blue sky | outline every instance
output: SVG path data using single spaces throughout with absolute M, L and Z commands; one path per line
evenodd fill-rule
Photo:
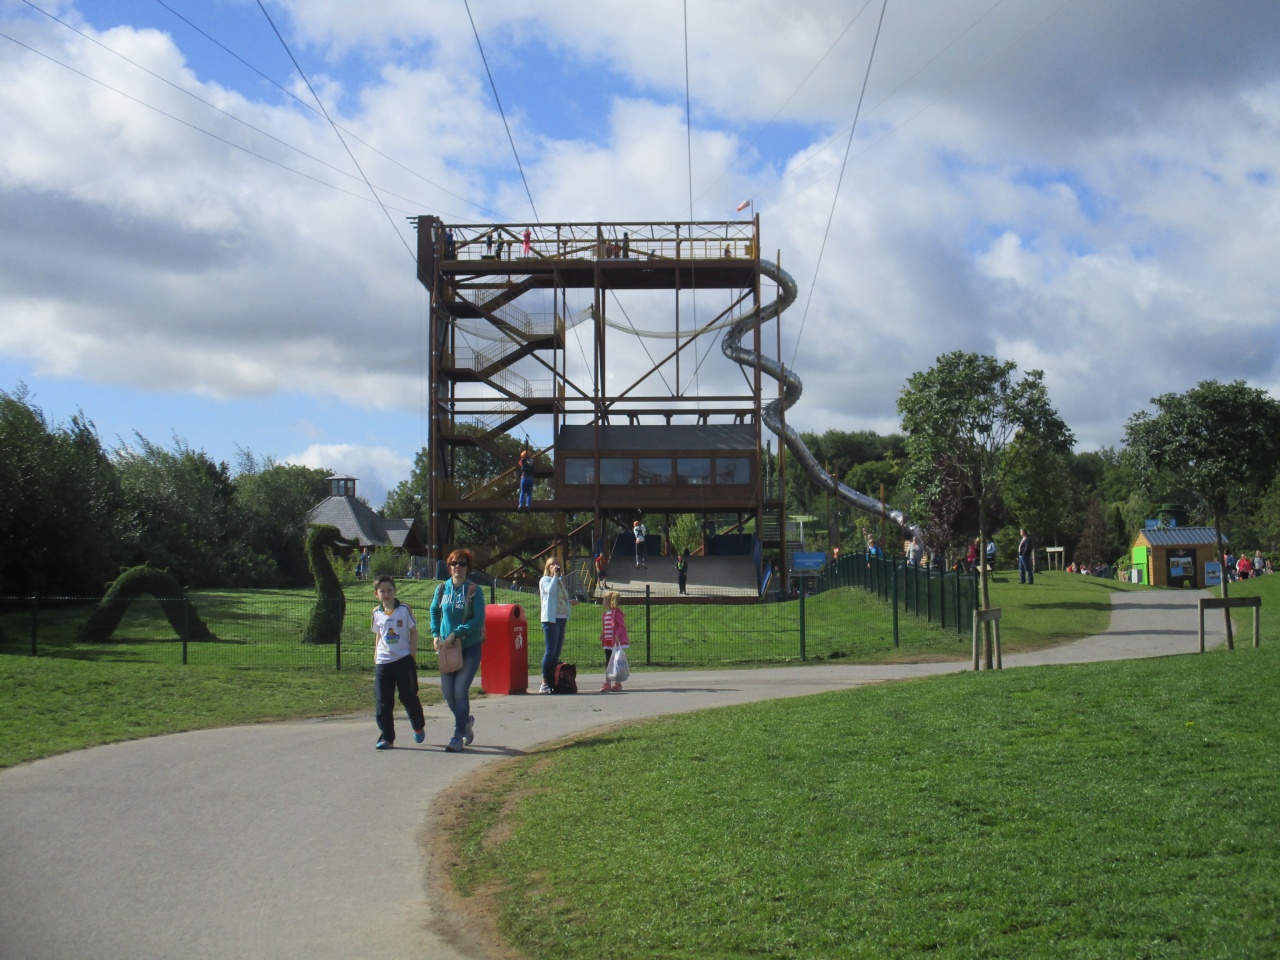
M 1280 6 L 1263 0 L 1217 5 L 1091 0 L 894 0 L 876 40 L 879 2 L 661 0 L 641 5 L 473 0 L 470 6 L 538 214 L 544 222 L 688 219 L 728 219 L 751 197 L 765 241 L 801 283 L 800 303 L 783 322 L 784 354 L 806 382 L 803 401 L 787 418 L 802 429 L 896 429 L 895 398 L 909 376 L 951 349 L 977 350 L 1044 370 L 1052 398 L 1085 449 L 1120 442 L 1124 421 L 1153 396 L 1215 376 L 1276 390 L 1277 256 L 1280 239 Z M 0 361 L 0 390 L 24 385 L 53 421 L 84 411 L 108 443 L 177 438 L 232 462 L 238 449 L 359 475 L 374 506 L 407 472 L 426 432 L 422 409 L 424 292 L 415 278 L 406 215 L 523 222 L 533 217 L 462 1 L 267 0 L 266 8 L 348 142 L 387 208 L 379 209 L 332 128 L 298 100 L 314 102 L 255 0 L 0 0 Z M 700 367 L 698 387 L 709 393 L 741 376 L 717 355 Z M 842 181 L 840 171 L 864 76 L 867 91 Z M 611 350 L 618 378 L 640 350 Z M 183 16 L 273 81 L 268 81 L 183 21 Z

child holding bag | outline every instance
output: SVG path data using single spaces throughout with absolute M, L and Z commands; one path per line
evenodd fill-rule
M 603 594 L 604 608 L 603 614 L 602 645 L 606 652 L 605 662 L 606 668 L 606 676 L 599 692 L 622 692 L 622 683 L 630 676 L 625 650 L 629 643 L 624 614 L 619 605 L 620 595 L 615 591 L 610 591 Z

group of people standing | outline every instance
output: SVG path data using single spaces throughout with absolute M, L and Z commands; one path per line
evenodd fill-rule
M 453 718 L 453 732 L 445 747 L 446 752 L 461 752 L 474 741 L 474 716 L 469 713 L 469 691 L 479 668 L 484 637 L 485 592 L 469 578 L 474 558 L 468 549 L 453 550 L 447 561 L 449 577 L 437 587 L 430 607 L 429 620 L 433 646 L 439 659 L 441 691 Z M 410 606 L 397 598 L 394 577 L 378 576 L 374 591 L 379 603 L 372 614 L 371 629 L 375 636 L 375 717 L 379 732 L 375 749 L 388 750 L 395 746 L 394 700 L 398 697 L 407 714 L 416 744 L 425 741 L 425 714 L 420 700 L 416 658 L 419 644 L 418 623 Z M 544 641 L 539 694 L 553 692 L 570 613 L 576 603 L 558 558 L 547 559 L 539 586 L 539 615 Z M 600 643 L 604 651 L 606 678 L 600 692 L 621 692 L 628 668 L 624 665 L 629 639 L 618 592 L 605 592 Z M 446 654 L 456 648 L 457 658 Z
M 1251 559 L 1248 554 L 1244 554 L 1237 558 L 1229 552 L 1225 553 L 1223 559 L 1223 567 L 1224 575 L 1232 581 L 1254 578 L 1273 572 L 1271 563 L 1263 555 L 1260 549 L 1256 549 Z

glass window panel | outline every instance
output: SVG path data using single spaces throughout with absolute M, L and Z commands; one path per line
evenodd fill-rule
M 642 485 L 652 485 L 669 486 L 672 482 L 672 461 L 668 458 L 639 458 L 639 471 L 638 482 Z
M 565 485 L 582 485 L 594 483 L 594 463 L 591 459 L 581 458 L 573 458 L 565 460 Z
M 711 458 L 677 458 L 677 485 L 708 485 L 711 481 Z
M 716 459 L 716 484 L 739 484 L 744 485 L 750 483 L 750 459 L 745 457 L 721 457 Z
M 600 480 L 602 484 L 617 485 L 628 485 L 632 483 L 634 471 L 634 461 L 629 458 L 610 458 L 600 460 Z

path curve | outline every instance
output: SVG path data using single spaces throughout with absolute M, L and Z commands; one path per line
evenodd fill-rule
M 642 672 L 622 695 L 492 697 L 475 703 L 477 744 L 461 756 L 442 752 L 451 724 L 442 705 L 428 711 L 428 741 L 389 752 L 374 752 L 375 728 L 371 718 L 274 723 L 184 733 L 117 744 L 66 754 L 0 772 L 0 958 L 15 960 L 398 960 L 413 957 L 453 960 L 471 955 L 438 933 L 428 894 L 422 835 L 437 794 L 494 758 L 519 754 L 541 743 L 618 721 L 961 671 L 966 662 L 877 666 L 831 665 L 723 671 Z M 1005 656 L 1005 668 L 1189 653 L 1197 649 L 1195 601 L 1203 592 L 1113 593 L 1109 632 L 1037 653 Z M 593 690 L 601 677 L 585 674 L 582 689 Z M 1213 642 L 1222 642 L 1221 621 L 1214 618 Z

